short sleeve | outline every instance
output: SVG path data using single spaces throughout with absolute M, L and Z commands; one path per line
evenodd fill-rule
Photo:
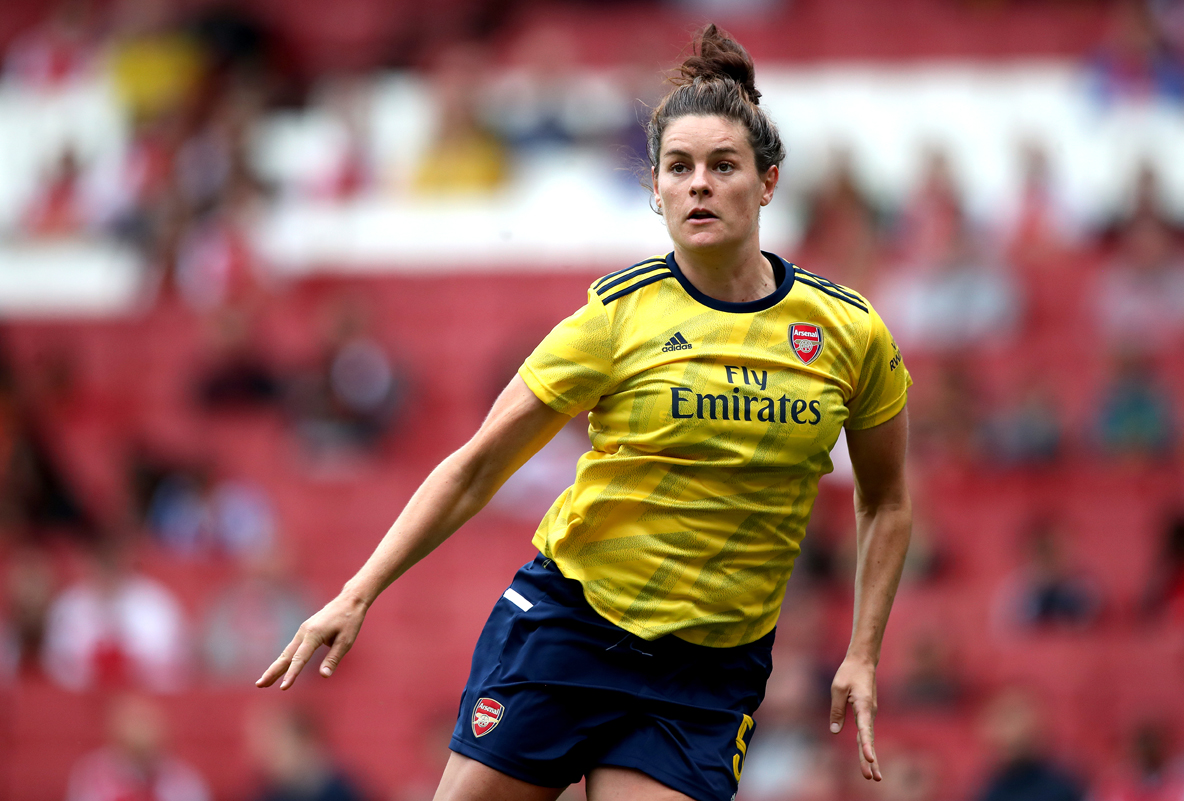
M 562 321 L 546 336 L 517 372 L 536 396 L 548 406 L 559 412 L 573 416 L 593 408 L 604 394 L 608 393 L 613 385 L 613 352 L 610 322 L 605 309 L 598 296 L 590 290 L 587 304 L 575 313 Z
M 903 362 L 900 351 L 883 321 L 874 309 L 869 309 L 871 329 L 855 393 L 848 402 L 849 416 L 845 427 L 854 431 L 874 427 L 891 419 L 905 406 L 908 388 L 912 385 L 912 380 Z

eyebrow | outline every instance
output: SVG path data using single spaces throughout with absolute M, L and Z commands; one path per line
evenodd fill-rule
M 739 151 L 735 148 L 731 147 L 722 147 L 711 150 L 707 156 L 714 156 L 720 154 L 727 154 L 738 155 Z M 663 155 L 663 157 L 670 156 L 677 156 L 687 158 L 693 158 L 692 154 L 686 151 L 679 149 L 669 149 Z

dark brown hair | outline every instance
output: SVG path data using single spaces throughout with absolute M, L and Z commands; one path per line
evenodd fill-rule
M 780 165 L 786 154 L 776 126 L 759 105 L 760 92 L 755 88 L 755 69 L 751 58 L 743 47 L 713 23 L 697 32 L 692 43 L 692 55 L 683 62 L 670 80 L 674 87 L 655 108 L 646 127 L 648 156 L 651 166 L 657 166 L 663 134 L 669 123 L 678 118 L 691 115 L 706 115 L 719 116 L 744 125 L 755 155 L 757 169 L 763 175 L 771 166 Z

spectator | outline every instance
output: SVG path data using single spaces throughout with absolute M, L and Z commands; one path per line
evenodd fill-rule
M 213 319 L 214 339 L 210 364 L 201 371 L 196 383 L 197 400 L 208 412 L 227 411 L 273 406 L 279 402 L 281 393 L 280 380 L 256 346 L 251 329 L 251 322 L 246 313 L 227 308 Z
M 207 470 L 200 469 L 176 469 L 163 474 L 154 487 L 148 507 L 145 522 L 152 535 L 173 552 L 183 555 L 194 555 L 211 547 L 216 542 L 215 523 L 210 504 L 212 481 Z
M 45 239 L 70 237 L 81 233 L 86 225 L 88 213 L 84 206 L 82 188 L 82 170 L 75 152 L 67 148 L 61 155 L 53 171 L 39 186 L 39 190 L 26 210 L 23 225 L 25 232 L 32 237 Z
M 1184 623 L 1184 511 L 1170 518 L 1162 536 L 1160 550 L 1155 561 L 1144 597 L 1143 610 L 1149 616 L 1166 616 L 1177 623 Z
M 174 113 L 192 103 L 204 76 L 203 52 L 198 40 L 176 29 L 171 6 L 166 0 L 123 0 L 115 7 L 112 41 L 108 58 L 115 87 L 133 120 L 137 121 Z
M 996 766 L 984 786 L 976 795 L 977 801 L 1082 801 L 1084 794 L 1079 781 L 1045 754 L 1042 745 L 1041 721 L 1033 699 L 1023 690 L 1012 688 L 1000 692 L 988 705 L 983 720 L 983 732 L 988 744 L 995 753 Z
M 488 54 L 473 45 L 458 45 L 444 50 L 433 77 L 439 110 L 435 141 L 423 155 L 413 183 L 415 190 L 423 194 L 475 194 L 492 192 L 506 180 L 508 166 L 506 155 L 498 137 L 483 126 L 478 118 L 477 100 L 483 84 L 483 72 L 487 64 Z
M 983 451 L 1001 466 L 1019 466 L 1045 464 L 1055 462 L 1062 452 L 1063 433 L 1059 410 L 1052 398 L 1047 386 L 1041 380 L 1032 380 L 1021 385 L 1018 392 L 998 407 L 997 411 L 986 421 L 983 430 Z
M 1089 626 L 1097 617 L 1101 604 L 1100 596 L 1093 582 L 1072 567 L 1063 550 L 1065 538 L 1057 525 L 1051 519 L 1040 517 L 1031 522 L 1026 539 L 1026 563 L 1002 585 L 998 598 L 999 608 L 1007 622 L 1026 627 L 1047 627 L 1081 629 Z
M 943 541 L 945 537 L 943 532 L 924 511 L 914 512 L 913 527 L 908 551 L 906 555 L 901 581 L 901 586 L 920 585 L 935 582 L 944 576 L 950 568 L 951 556 Z M 854 571 L 855 554 L 852 553 L 850 561 Z M 845 539 L 855 548 L 853 537 Z M 849 577 L 854 578 L 853 571 Z
M 124 544 L 114 541 L 101 542 L 90 556 L 86 576 L 56 596 L 49 609 L 42 658 L 45 671 L 58 685 L 77 692 L 99 687 L 139 687 L 158 692 L 174 692 L 186 684 L 187 647 L 186 628 L 181 606 L 171 592 L 159 582 L 130 570 Z
M 181 200 L 176 189 L 173 170 L 176 153 L 184 138 L 186 124 L 180 114 L 171 113 L 133 122 L 130 142 L 125 153 L 97 162 L 87 180 L 88 208 L 95 226 L 143 249 L 147 255 L 153 256 L 174 220 L 181 212 Z
M 8 563 L 5 590 L 5 600 L 9 654 L 13 668 L 25 673 L 31 673 L 39 669 L 37 662 L 44 641 L 47 618 L 55 587 L 55 577 L 52 563 L 47 553 L 39 549 L 22 548 L 11 554 Z
M 1096 797 L 1097 801 L 1178 801 L 1184 797 L 1184 773 L 1178 760 L 1172 761 L 1169 733 L 1165 725 L 1147 722 L 1139 726 L 1133 733 L 1129 747 L 1130 762 L 1119 774 L 1104 782 Z
M 931 751 L 910 748 L 901 750 L 877 743 L 877 754 L 888 753 L 884 761 L 892 766 L 890 772 L 884 775 L 881 787 L 869 788 L 866 797 L 882 799 L 886 801 L 934 801 L 938 798 L 939 776 L 938 757 Z
M 211 795 L 204 779 L 193 767 L 170 754 L 167 748 L 167 728 L 163 712 L 158 704 L 142 696 L 130 695 L 118 698 L 109 710 L 107 745 L 82 757 L 70 771 L 66 801 L 209 801 Z
M 1068 201 L 1061 193 L 1054 177 L 1047 148 L 1039 142 L 1028 140 L 1021 145 L 1019 152 L 1023 181 L 1018 202 L 1004 213 L 1003 235 L 1007 243 L 1009 260 L 1018 266 L 1028 268 L 1040 268 L 1057 261 L 1077 237 L 1078 223 Z
M 1098 442 L 1106 452 L 1114 456 L 1159 457 L 1166 455 L 1174 442 L 1175 428 L 1170 397 L 1153 377 L 1148 359 L 1142 356 L 1128 353 L 1118 357 L 1111 381 L 1105 389 L 1096 419 Z
M 15 530 L 37 537 L 63 533 L 85 540 L 92 539 L 96 530 L 91 515 L 85 510 L 76 491 L 58 465 L 42 433 L 42 428 L 29 410 L 37 406 L 27 401 L 18 390 L 15 376 L 0 354 L 0 522 Z
M 231 303 L 248 303 L 263 287 L 261 271 L 249 238 L 250 220 L 255 191 L 246 178 L 237 177 L 228 180 L 223 197 L 204 215 L 193 219 L 178 240 L 174 270 L 177 289 L 184 302 L 197 312 L 212 312 Z
M 879 223 L 877 212 L 859 184 L 851 151 L 839 150 L 832 167 L 808 202 L 806 227 L 802 247 L 804 252 L 803 263 L 818 264 L 816 271 L 839 283 L 865 292 L 870 283 L 878 249 Z
M 951 458 L 959 462 L 965 462 L 978 457 L 979 433 L 983 427 L 983 413 L 981 407 L 981 392 L 965 363 L 961 360 L 945 359 L 938 365 L 938 374 L 925 393 L 916 399 L 913 424 L 917 451 Z
M 1150 216 L 1135 218 L 1121 236 L 1119 252 L 1103 273 L 1094 291 L 1093 304 L 1105 338 L 1111 348 L 1139 352 L 1165 351 L 1178 346 L 1184 336 L 1184 257 L 1173 234 L 1162 221 Z
M 558 497 L 575 482 L 577 460 L 588 450 L 587 421 L 585 416 L 578 416 L 563 428 L 504 483 L 490 502 L 490 506 L 509 516 L 534 522 L 544 516 Z
M 190 556 L 214 553 L 221 553 L 242 557 L 267 551 L 274 543 L 275 517 L 269 498 L 262 489 L 247 480 L 225 478 L 215 482 L 206 469 L 186 470 L 181 469 L 164 474 L 156 486 L 149 504 L 146 522 L 150 530 L 167 547 L 181 555 Z
M 360 801 L 362 796 L 355 783 L 331 757 L 315 720 L 306 711 L 290 708 L 262 708 L 248 722 L 248 747 L 262 775 L 262 785 L 252 797 L 260 801 Z
M 328 458 L 354 452 L 375 450 L 393 421 L 402 399 L 402 382 L 384 348 L 366 332 L 367 321 L 361 308 L 349 301 L 332 309 L 323 359 L 319 369 L 307 372 L 294 381 L 292 399 L 297 428 L 306 447 L 314 456 Z
M 829 742 L 822 739 L 826 689 L 825 674 L 806 653 L 793 654 L 785 653 L 776 656 L 763 703 L 758 717 L 759 735 L 754 738 L 744 758 L 743 776 L 738 797 L 744 801 L 828 801 L 839 796 L 839 781 Z
M 1184 64 L 1166 43 L 1157 25 L 1156 17 L 1150 13 L 1147 2 L 1127 0 L 1115 5 L 1115 14 L 1109 39 L 1089 62 L 1088 67 L 1095 94 L 1103 104 L 1110 105 L 1126 101 L 1165 101 L 1173 103 L 1184 103 Z
M 948 254 L 967 226 L 961 193 L 957 186 L 948 153 L 938 147 L 932 147 L 924 154 L 919 186 L 906 204 L 899 222 L 898 247 L 900 258 L 905 264 L 928 265 L 938 262 Z
M 4 618 L 0 616 L 0 690 L 9 684 L 17 677 L 20 667 L 20 649 L 18 639 L 18 635 Z
M 1169 210 L 1165 201 L 1165 190 L 1158 170 L 1152 162 L 1144 161 L 1136 172 L 1133 186 L 1124 208 L 1101 226 L 1099 241 L 1105 247 L 1112 248 L 1119 244 L 1124 236 L 1138 223 L 1145 221 L 1153 221 L 1169 231 L 1175 239 L 1184 234 L 1184 226 L 1179 218 Z
M 212 4 L 194 10 L 186 27 L 201 45 L 212 72 L 218 76 L 236 78 L 279 77 L 272 68 L 275 43 L 264 25 L 249 9 L 227 4 Z
M 4 76 L 24 87 L 42 91 L 68 86 L 71 82 L 95 75 L 98 65 L 98 38 L 94 32 L 94 4 L 89 0 L 61 0 L 52 11 L 48 20 L 18 37 L 8 49 L 4 65 Z
M 991 344 L 998 346 L 1014 334 L 1021 320 L 1023 297 L 1008 268 L 991 262 L 968 228 L 960 227 L 948 233 L 946 247 L 932 262 L 916 262 L 884 280 L 881 286 L 879 308 L 901 346 L 912 351 L 954 351 Z
M 274 548 L 251 556 L 240 562 L 240 575 L 213 600 L 206 614 L 204 642 L 205 663 L 215 681 L 245 685 L 254 679 L 288 643 L 307 614 L 306 604 L 288 577 L 283 558 Z
M 371 84 L 367 81 L 355 78 L 324 82 L 319 93 L 323 99 L 321 105 L 329 117 L 325 124 L 331 127 L 315 170 L 311 170 L 302 182 L 304 191 L 311 197 L 341 203 L 366 195 L 375 183 L 375 169 L 370 158 L 371 151 L 367 115 L 371 110 Z M 450 137 L 453 132 L 445 130 L 440 133 L 441 139 Z M 466 154 L 456 153 L 463 159 Z
M 622 141 L 626 128 L 637 124 L 630 99 L 613 80 L 604 75 L 582 70 L 579 65 L 580 39 L 561 26 L 540 25 L 527 30 L 514 45 L 511 57 L 513 65 L 483 92 L 481 115 L 499 139 L 521 154 L 567 145 L 616 143 Z
M 954 667 L 949 641 L 930 633 L 915 637 L 910 648 L 910 656 L 899 692 L 900 702 L 908 708 L 935 710 L 956 708 L 965 699 L 965 689 Z

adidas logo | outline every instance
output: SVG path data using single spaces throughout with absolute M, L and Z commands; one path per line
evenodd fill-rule
M 689 349 L 693 346 L 685 339 L 681 333 L 677 333 L 662 347 L 662 352 L 671 352 Z

